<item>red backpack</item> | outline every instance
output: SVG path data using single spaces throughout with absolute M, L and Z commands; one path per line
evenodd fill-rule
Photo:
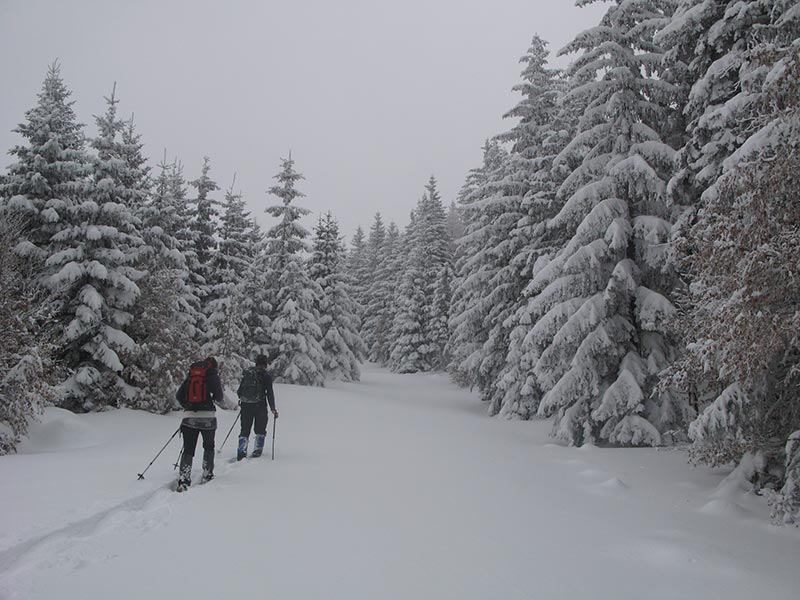
M 211 366 L 208 361 L 200 363 L 196 363 L 190 367 L 188 378 L 188 384 L 186 390 L 186 405 L 192 406 L 207 401 L 207 392 L 206 375 Z

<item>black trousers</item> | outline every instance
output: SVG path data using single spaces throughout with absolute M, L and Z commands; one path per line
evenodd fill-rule
M 266 402 L 250 403 L 242 402 L 241 407 L 241 426 L 240 437 L 249 437 L 253 423 L 255 423 L 254 429 L 255 435 L 265 435 L 268 421 L 268 408 Z
M 181 430 L 184 445 L 183 452 L 185 456 L 193 457 L 195 452 L 196 447 L 199 434 L 202 434 L 203 442 L 204 456 L 210 453 L 213 458 L 215 430 L 197 429 L 182 425 Z

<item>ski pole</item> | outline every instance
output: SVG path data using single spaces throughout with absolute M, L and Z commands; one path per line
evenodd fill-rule
M 144 474 L 161 454 L 166 448 L 172 440 L 180 431 L 180 426 L 172 435 L 166 443 L 154 458 L 143 471 L 143 472 L 138 474 L 138 480 L 144 480 Z
M 227 440 L 232 432 L 233 429 L 241 416 L 241 408 L 237 416 L 228 432 L 223 442 L 217 452 L 220 453 L 222 450 L 222 448 L 227 441 Z
M 276 417 L 273 417 L 273 425 L 272 446 L 272 456 L 271 460 L 274 460 L 275 446 L 275 431 L 277 419 Z
M 174 463 L 174 470 L 178 470 L 177 469 L 181 461 L 183 452 L 183 446 L 181 446 L 178 457 L 176 461 L 176 463 Z

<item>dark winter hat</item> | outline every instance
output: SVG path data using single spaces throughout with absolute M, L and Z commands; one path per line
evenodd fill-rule
M 211 367 L 215 368 L 219 367 L 218 366 L 217 360 L 213 356 L 209 356 L 206 360 L 206 362 L 210 364 Z
M 256 366 L 267 366 L 268 363 L 268 359 L 266 355 L 261 354 L 256 357 L 255 362 Z

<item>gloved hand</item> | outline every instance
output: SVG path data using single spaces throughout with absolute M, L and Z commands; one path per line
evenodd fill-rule
M 274 410 L 273 408 L 272 413 L 275 419 L 277 419 L 279 415 L 278 416 L 278 412 L 275 408 Z

